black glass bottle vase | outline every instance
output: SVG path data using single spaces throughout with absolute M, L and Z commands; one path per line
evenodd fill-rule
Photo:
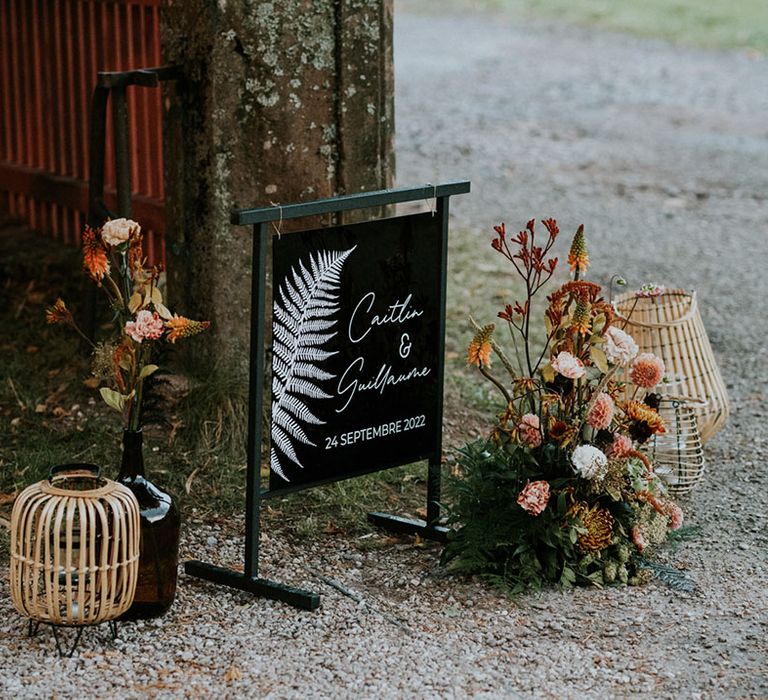
M 127 620 L 159 617 L 169 610 L 174 600 L 177 585 L 180 526 L 180 516 L 178 508 L 172 496 L 160 489 L 145 477 L 144 472 L 142 431 L 125 430 L 123 434 L 123 451 L 120 470 L 117 481 L 130 489 L 137 499 L 140 508 L 141 530 L 140 558 L 137 588 L 133 604 L 121 619 Z

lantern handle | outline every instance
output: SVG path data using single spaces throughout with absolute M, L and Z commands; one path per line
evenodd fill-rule
M 697 306 L 696 291 L 689 292 L 683 289 L 669 289 L 661 296 L 686 296 L 690 298 L 690 304 L 686 313 L 678 318 L 656 322 L 634 320 L 619 310 L 618 302 L 627 302 L 635 296 L 631 293 L 622 296 L 618 299 L 615 299 L 612 303 L 615 315 L 619 318 L 625 321 L 630 325 L 642 328 L 653 329 L 665 328 L 680 325 L 690 320 L 697 311 Z
M 57 465 L 50 468 L 48 480 L 52 483 L 57 480 L 67 477 L 91 477 L 100 478 L 101 474 L 101 467 L 92 464 L 84 463 L 70 463 L 68 464 Z

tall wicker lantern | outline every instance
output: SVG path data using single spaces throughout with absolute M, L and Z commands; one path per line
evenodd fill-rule
M 670 385 L 660 385 L 658 391 L 692 399 L 702 441 L 706 443 L 725 423 L 730 411 L 727 393 L 698 309 L 696 293 L 680 289 L 669 289 L 659 296 L 650 298 L 638 297 L 633 293 L 622 294 L 613 303 L 618 316 L 626 322 L 625 330 L 631 334 L 642 352 L 652 352 L 664 360 L 667 375 L 671 380 Z M 627 383 L 627 391 L 630 396 L 634 389 L 627 370 L 624 379 Z
M 11 518 L 11 596 L 17 611 L 39 623 L 81 627 L 114 620 L 127 610 L 133 599 L 137 581 L 140 531 L 138 502 L 128 489 L 112 481 L 100 477 L 98 468 L 88 464 L 71 464 L 53 468 L 49 479 L 31 485 L 19 495 L 14 505 Z

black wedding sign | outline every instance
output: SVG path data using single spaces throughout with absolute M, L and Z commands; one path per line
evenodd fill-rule
M 427 499 L 425 520 L 414 520 L 386 513 L 369 513 L 369 521 L 383 528 L 444 541 L 448 530 L 440 525 L 440 490 L 448 224 L 449 197 L 469 192 L 469 182 L 459 182 L 356 194 L 296 204 L 234 211 L 231 223 L 253 226 L 253 255 L 244 564 L 241 570 L 199 561 L 185 562 L 186 574 L 312 610 L 321 604 L 318 594 L 259 577 L 260 516 L 263 500 L 317 485 L 422 460 L 427 462 Z M 382 208 L 408 202 L 430 202 L 430 212 L 284 234 L 274 222 L 369 208 Z M 268 489 L 262 482 L 262 466 L 269 466 Z M 271 307 L 267 281 L 271 269 Z
M 271 453 L 270 490 L 328 481 L 429 458 L 434 446 L 440 399 L 438 370 L 440 301 L 440 264 L 433 259 L 440 246 L 440 219 L 428 213 L 285 235 L 273 242 Z

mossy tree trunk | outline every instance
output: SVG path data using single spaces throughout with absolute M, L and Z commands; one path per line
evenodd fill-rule
M 251 252 L 251 229 L 229 225 L 230 209 L 284 203 L 392 186 L 394 174 L 394 120 L 392 46 L 392 0 L 169 0 L 163 15 L 163 44 L 166 61 L 180 65 L 185 77 L 166 101 L 166 137 L 169 287 L 173 303 L 188 316 L 212 320 L 211 332 L 195 346 L 207 360 L 217 357 L 229 366 L 243 368 L 248 346 Z

